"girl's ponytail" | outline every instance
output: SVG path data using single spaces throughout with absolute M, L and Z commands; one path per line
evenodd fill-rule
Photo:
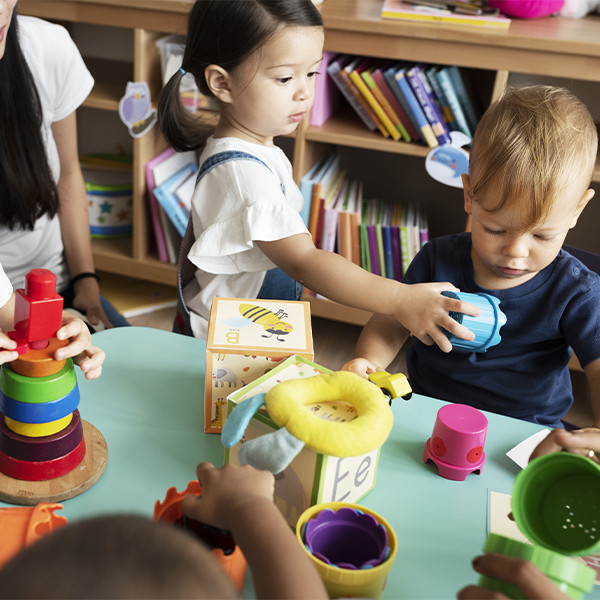
M 198 150 L 202 146 L 214 130 L 214 126 L 203 123 L 200 117 L 186 108 L 181 101 L 179 90 L 181 80 L 185 73 L 182 68 L 174 73 L 165 86 L 159 100 L 157 113 L 158 123 L 162 134 L 173 147 L 178 151 Z

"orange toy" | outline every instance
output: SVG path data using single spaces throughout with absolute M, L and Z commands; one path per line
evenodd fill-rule
M 240 592 L 244 586 L 247 564 L 246 560 L 239 546 L 235 545 L 232 551 L 224 551 L 221 547 L 213 545 L 199 532 L 203 525 L 194 521 L 198 528 L 189 526 L 190 530 L 212 548 L 211 551 L 237 588 Z M 169 488 L 163 502 L 156 501 L 153 516 L 154 520 L 176 523 L 184 517 L 181 506 L 183 498 L 188 494 L 201 495 L 201 487 L 197 479 L 189 482 L 187 488 L 182 492 L 178 492 L 175 487 Z
M 43 536 L 67 524 L 67 518 L 54 513 L 64 507 L 60 504 L 52 503 L 40 503 L 33 507 L 0 508 L 0 530 L 2 534 L 2 542 L 0 546 L 0 567 L 20 551 Z

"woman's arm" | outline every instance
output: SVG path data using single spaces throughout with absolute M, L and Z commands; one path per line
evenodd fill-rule
M 59 201 L 59 219 L 69 274 L 72 278 L 81 273 L 95 271 L 91 248 L 88 207 L 85 186 L 79 162 L 77 139 L 76 116 L 74 111 L 68 117 L 52 124 L 52 130 L 57 146 L 61 171 L 57 186 Z M 96 279 L 90 277 L 79 280 L 74 285 L 74 295 L 73 306 L 85 314 L 93 325 L 101 321 L 108 327 L 112 326 L 101 307 L 99 286 Z

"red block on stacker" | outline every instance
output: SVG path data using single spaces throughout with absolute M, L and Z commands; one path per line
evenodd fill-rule
M 49 269 L 33 269 L 26 274 L 25 287 L 15 290 L 16 299 L 15 304 L 15 328 L 17 341 L 26 341 L 33 349 L 37 342 L 43 342 L 54 337 L 62 322 L 63 298 L 56 291 L 56 276 Z

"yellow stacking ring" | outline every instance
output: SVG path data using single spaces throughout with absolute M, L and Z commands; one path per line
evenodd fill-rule
M 69 415 L 57 420 L 45 423 L 26 423 L 14 420 L 4 416 L 6 426 L 12 431 L 17 434 L 29 437 L 40 437 L 52 435 L 61 431 L 70 424 L 73 415 L 71 412 Z

